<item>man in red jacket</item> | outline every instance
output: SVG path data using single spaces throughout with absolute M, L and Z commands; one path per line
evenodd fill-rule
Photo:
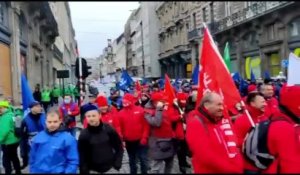
M 59 107 L 59 109 L 60 117 L 63 122 L 66 128 L 67 127 L 70 131 L 71 133 L 75 138 L 76 134 L 76 116 L 79 115 L 80 112 L 77 103 L 73 102 L 71 95 L 67 94 L 68 95 L 65 95 L 63 104 Z
M 292 117 L 290 112 L 284 113 L 290 109 L 294 109 L 299 112 L 300 101 L 296 102 L 292 99 L 296 99 L 293 97 L 300 95 L 300 91 L 298 88 L 299 92 L 291 92 L 294 90 L 288 91 L 283 91 L 281 94 L 282 102 L 281 100 L 282 108 L 282 112 L 276 111 L 272 115 L 271 117 L 276 119 L 277 117 L 282 119 L 272 122 L 269 127 L 267 135 L 267 146 L 269 154 L 274 156 L 275 160 L 264 170 L 259 169 L 255 165 L 251 163 L 245 157 L 244 164 L 245 173 L 279 174 L 284 173 L 299 173 L 300 169 L 299 140 L 300 133 L 298 133 L 298 137 L 296 137 L 297 131 L 295 127 L 294 127 L 297 122 L 293 122 Z M 266 105 L 263 98 L 262 94 L 256 93 L 249 96 L 247 100 L 250 107 L 250 113 L 255 124 L 256 123 L 266 120 L 270 116 L 263 116 L 263 109 Z M 241 147 L 242 141 L 246 136 L 247 132 L 250 130 L 251 126 L 248 119 L 247 120 L 245 116 L 238 119 L 235 124 L 235 130 L 238 134 L 239 138 L 239 144 Z M 297 121 L 298 119 L 294 120 Z
M 178 106 L 179 106 L 183 113 L 181 114 L 178 107 L 177 107 L 173 105 L 169 109 L 174 111 L 174 114 L 172 115 L 177 115 L 181 117 L 183 119 L 179 121 L 174 123 L 173 126 L 174 131 L 175 129 L 175 134 L 177 146 L 177 155 L 179 167 L 180 172 L 184 174 L 186 173 L 186 168 L 190 168 L 190 166 L 187 161 L 186 157 L 188 154 L 188 149 L 187 144 L 185 138 L 186 119 L 186 115 L 183 111 L 185 111 L 186 103 L 187 105 L 188 94 L 183 92 L 178 92 L 177 94 L 177 98 Z
M 135 98 L 132 94 L 126 93 L 123 98 L 123 109 L 119 113 L 119 118 L 122 136 L 126 144 L 126 149 L 129 157 L 130 173 L 135 175 L 137 172 L 136 157 L 138 157 L 141 164 L 141 174 L 147 174 L 148 168 L 147 152 L 148 148 L 147 148 L 149 132 L 149 126 L 144 118 L 144 110 L 142 107 L 134 105 Z
M 262 95 L 263 93 L 265 100 L 266 98 L 267 105 L 266 112 L 266 116 L 270 116 L 274 113 L 278 111 L 278 101 L 274 96 L 274 88 L 272 84 L 264 84 L 263 86 L 262 84 L 261 91 Z
M 190 150 L 192 155 L 192 161 L 194 173 L 243 173 L 243 166 L 242 157 L 236 145 L 237 139 L 234 132 L 232 131 L 229 117 L 223 115 L 224 109 L 223 104 L 223 100 L 221 96 L 215 93 L 206 93 L 200 102 L 200 106 L 196 108 L 196 110 L 192 111 L 187 122 L 186 139 Z
M 172 113 L 168 108 L 169 106 L 165 105 L 167 100 L 165 95 L 161 92 L 152 93 L 151 98 L 152 102 L 145 106 L 145 118 L 151 127 L 151 134 L 149 138 L 149 155 L 152 159 L 151 168 L 151 173 L 157 174 L 162 172 L 163 166 L 165 161 L 164 173 L 168 174 L 172 171 L 174 155 L 176 154 L 174 141 L 175 137 L 175 132 L 172 127 L 172 123 L 180 122 L 180 115 Z

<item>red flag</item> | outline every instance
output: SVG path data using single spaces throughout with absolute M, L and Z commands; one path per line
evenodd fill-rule
M 165 95 L 166 95 L 168 99 L 168 103 L 171 104 L 173 104 L 173 100 L 176 98 L 174 90 L 170 82 L 170 80 L 167 74 L 165 74 Z
M 219 94 L 223 97 L 224 101 L 224 105 L 229 108 L 235 107 L 236 104 L 241 101 L 241 97 L 225 64 L 213 40 L 207 27 L 205 27 L 204 31 L 204 35 L 202 43 L 202 47 L 200 63 L 200 73 L 199 77 L 197 103 L 197 107 L 204 93 L 210 91 L 215 92 Z
M 137 80 L 135 84 L 135 87 L 136 91 L 140 92 L 142 89 L 142 88 L 139 81 Z

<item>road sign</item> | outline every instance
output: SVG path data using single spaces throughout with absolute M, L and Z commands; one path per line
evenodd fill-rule
M 58 70 L 57 73 L 57 78 L 69 78 L 69 70 Z
M 283 68 L 287 68 L 288 66 L 288 59 L 284 59 L 281 61 L 281 65 Z

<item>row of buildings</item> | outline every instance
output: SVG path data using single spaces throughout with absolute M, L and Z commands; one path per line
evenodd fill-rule
M 219 49 L 222 55 L 226 42 L 229 43 L 231 59 L 232 72 L 240 72 L 243 77 L 250 78 L 250 71 L 252 69 L 257 78 L 264 78 L 264 72 L 267 71 L 273 76 L 277 76 L 280 71 L 286 72 L 286 64 L 283 64 L 291 51 L 300 57 L 300 12 L 298 10 L 300 3 L 296 1 L 200 1 L 165 1 L 163 2 L 140 2 L 139 8 L 133 11 L 125 25 L 123 34 L 117 39 L 108 43 L 108 47 L 103 50 L 103 54 L 100 57 L 100 76 L 114 75 L 122 68 L 126 69 L 132 76 L 152 78 L 159 78 L 165 73 L 174 78 L 190 78 L 192 73 L 193 67 L 198 64 L 203 33 L 203 22 L 208 26 Z M 122 52 L 117 52 L 116 47 L 122 48 Z M 124 60 L 125 62 L 116 61 L 116 58 Z M 117 46 L 112 45 L 116 42 Z
M 71 82 L 75 80 L 72 72 L 75 69 L 71 66 L 75 63 L 77 43 L 75 39 L 75 32 L 72 25 L 70 10 L 67 2 L 49 2 L 45 1 L 37 2 L 13 1 L 15 2 L 3 1 L 0 4 L 0 53 L 1 57 L 0 62 L 0 96 L 12 97 L 16 103 L 21 102 L 21 80 L 20 82 L 21 73 L 25 74 L 32 89 L 34 89 L 36 84 L 40 84 L 40 88 L 51 87 L 58 82 L 57 78 L 57 71 L 66 69 L 70 70 L 71 77 L 67 81 Z

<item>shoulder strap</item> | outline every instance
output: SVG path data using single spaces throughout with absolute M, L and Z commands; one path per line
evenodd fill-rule
M 201 117 L 197 115 L 195 115 L 195 117 L 201 124 L 205 129 L 208 134 L 208 129 L 206 125 Z

